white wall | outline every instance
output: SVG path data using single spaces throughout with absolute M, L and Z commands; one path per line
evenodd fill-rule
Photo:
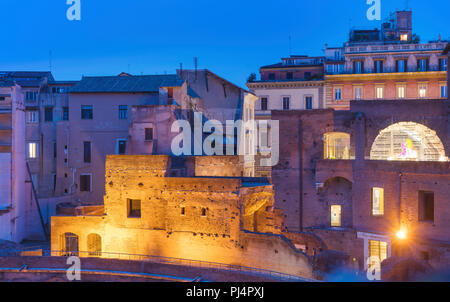
M 313 96 L 313 109 L 320 109 L 320 95 L 319 91 L 323 88 L 315 87 L 306 87 L 304 88 L 275 89 L 255 89 L 254 92 L 258 97 L 258 99 L 255 105 L 255 110 L 260 112 L 261 108 L 261 103 L 260 101 L 261 97 L 268 97 L 268 110 L 283 110 L 283 97 L 290 97 L 290 110 L 301 110 L 306 109 L 306 104 L 305 100 L 306 96 Z

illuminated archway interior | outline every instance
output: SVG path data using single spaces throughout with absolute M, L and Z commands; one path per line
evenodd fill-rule
M 350 135 L 346 133 L 340 132 L 329 132 L 324 135 L 324 159 L 343 159 L 347 160 L 350 159 Z
M 415 161 L 449 161 L 446 156 L 444 147 L 436 132 L 423 125 L 412 122 L 401 122 L 392 125 L 381 131 L 373 143 L 370 154 L 370 159 L 375 160 Z

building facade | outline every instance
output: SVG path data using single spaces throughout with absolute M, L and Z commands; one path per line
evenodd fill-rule
M 396 11 L 388 22 L 383 23 L 381 29 L 365 30 L 353 29 L 350 33 L 349 41 L 342 47 L 325 49 L 325 108 L 333 108 L 337 110 L 349 110 L 350 100 L 415 99 L 447 99 L 447 68 L 448 60 L 446 56 L 441 54 L 448 42 L 440 39 L 426 43 L 420 43 L 418 37 L 412 32 L 412 11 Z

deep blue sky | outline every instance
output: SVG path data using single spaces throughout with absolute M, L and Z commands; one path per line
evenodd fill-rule
M 83 75 L 114 75 L 123 71 L 135 74 L 152 74 L 173 73 L 182 61 L 184 68 L 193 68 L 193 57 L 199 57 L 199 68 L 206 68 L 243 87 L 250 72 L 257 72 L 260 66 L 278 62 L 281 57 L 289 55 L 289 36 L 292 37 L 292 54 L 322 55 L 325 42 L 332 46 L 340 46 L 347 39 L 350 26 L 361 26 L 378 27 L 380 22 L 366 20 L 366 12 L 369 7 L 364 0 L 144 0 L 82 0 L 82 20 L 70 22 L 66 18 L 66 0 L 0 0 L 0 18 L 2 26 L 2 46 L 0 50 L 0 70 L 49 70 L 49 51 L 52 51 L 52 72 L 57 80 L 78 80 Z M 450 9 L 450 0 L 409 0 L 409 7 L 413 9 L 413 29 L 424 41 L 435 40 L 439 34 L 448 39 L 450 35 L 450 23 L 448 16 Z M 386 18 L 389 12 L 405 8 L 406 0 L 382 0 L 382 19 Z

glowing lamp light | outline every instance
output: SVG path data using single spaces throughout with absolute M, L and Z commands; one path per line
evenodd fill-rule
M 405 239 L 406 239 L 406 231 L 404 230 L 399 230 L 396 234 L 397 238 L 402 240 Z

